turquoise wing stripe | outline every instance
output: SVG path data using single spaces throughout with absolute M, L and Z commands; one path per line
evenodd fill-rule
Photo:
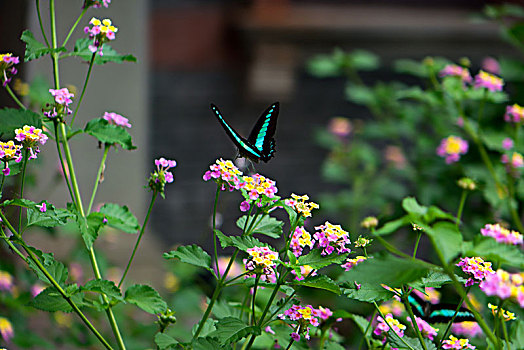
M 262 150 L 263 145 L 264 141 L 270 121 L 274 108 L 273 110 L 272 108 L 266 116 L 264 123 L 261 128 L 257 136 L 255 147 L 260 150 Z

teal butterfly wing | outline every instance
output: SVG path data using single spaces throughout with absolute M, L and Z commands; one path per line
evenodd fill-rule
M 222 126 L 229 137 L 238 149 L 240 155 L 258 163 L 259 159 L 267 162 L 273 157 L 275 150 L 275 142 L 273 137 L 276 130 L 276 122 L 279 110 L 279 103 L 275 102 L 263 113 L 256 123 L 247 140 L 243 137 L 228 124 L 216 105 L 211 104 L 211 109 L 219 122 Z
M 247 140 L 252 145 L 259 151 L 261 155 L 260 159 L 266 162 L 274 156 L 275 148 L 275 144 L 274 135 L 276 131 L 276 125 L 279 113 L 279 102 L 275 102 L 265 110 L 261 115 L 254 126 Z
M 430 323 L 447 323 L 452 319 L 458 306 L 450 304 L 441 304 L 433 305 L 419 297 L 417 294 L 413 293 L 408 296 L 408 300 L 412 308 L 414 314 L 419 317 Z M 457 323 L 467 321 L 475 321 L 473 313 L 466 308 L 460 307 L 454 320 Z

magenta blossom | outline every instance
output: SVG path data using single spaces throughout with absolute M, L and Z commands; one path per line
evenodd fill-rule
M 474 87 L 478 89 L 479 88 L 485 88 L 492 92 L 502 91 L 504 83 L 502 79 L 496 76 L 481 70 L 475 77 Z
M 318 231 L 314 235 L 315 240 L 316 238 L 318 248 L 322 248 L 322 255 L 328 255 L 332 253 L 336 250 L 337 254 L 342 254 L 346 253 L 351 252 L 351 249 L 347 247 L 351 243 L 349 237 L 349 233 L 342 229 L 341 225 L 334 225 L 326 221 L 324 225 L 317 226 L 314 228 Z
M 456 264 L 456 266 L 462 267 L 463 272 L 464 272 L 470 276 L 465 285 L 466 286 L 470 286 L 476 283 L 482 282 L 487 276 L 495 273 L 490 266 L 493 265 L 489 262 L 485 262 L 481 257 L 474 257 L 470 258 L 466 257 L 461 259 L 459 263 Z
M 505 137 L 502 142 L 502 146 L 505 150 L 509 150 L 513 148 L 514 144 L 513 140 L 511 138 Z
M 113 112 L 105 112 L 103 117 L 102 118 L 106 120 L 111 124 L 112 124 L 124 127 L 131 128 L 132 126 L 129 122 L 128 118 L 124 117 L 123 116 Z
M 455 136 L 449 136 L 441 141 L 440 145 L 437 149 L 437 155 L 445 158 L 447 165 L 458 161 L 461 155 L 466 154 L 468 150 L 468 142 L 459 137 Z
M 11 80 L 12 76 L 16 74 L 18 70 L 14 66 L 15 64 L 19 64 L 19 57 L 14 56 L 10 53 L 5 54 L 0 54 L 0 79 L 2 82 L 2 86 L 6 86 Z
M 524 108 L 518 104 L 514 104 L 506 107 L 506 111 L 504 117 L 505 122 L 519 123 L 523 121 L 524 121 Z
M 448 76 L 455 76 L 461 78 L 464 83 L 470 83 L 472 82 L 472 78 L 470 73 L 468 69 L 457 65 L 452 64 L 448 64 L 450 65 L 447 65 L 441 70 L 439 74 L 441 77 Z
M 511 230 L 511 231 L 503 227 L 499 224 L 486 224 L 480 231 L 483 236 L 493 237 L 497 242 L 507 244 L 515 245 L 519 245 L 523 244 L 523 235 L 517 231 Z

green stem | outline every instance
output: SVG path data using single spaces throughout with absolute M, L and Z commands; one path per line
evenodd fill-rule
M 55 4 L 54 0 L 50 0 L 50 18 L 51 22 L 52 42 L 52 48 L 55 49 L 57 48 L 56 21 L 55 18 Z M 51 54 L 53 65 L 53 73 L 54 77 L 55 89 L 60 89 L 59 78 L 58 55 L 59 55 L 55 50 Z
M 218 262 L 217 238 L 216 235 L 216 219 L 217 205 L 221 187 L 221 185 L 217 183 L 217 187 L 215 197 L 213 212 L 212 223 L 213 233 L 214 255 L 215 263 L 217 274 L 216 278 L 219 279 L 221 278 L 220 274 L 220 270 Z M 247 223 L 247 219 L 246 217 L 246 221 Z
M 510 341 L 509 343 L 509 338 L 506 326 L 506 322 L 503 321 L 502 324 L 503 333 L 505 341 L 507 348 L 507 350 L 511 350 Z
M 291 340 L 287 347 L 286 346 L 286 350 L 289 350 L 294 342 L 294 339 L 291 339 Z M 322 347 L 321 348 L 322 350 Z
M 417 230 L 417 236 L 414 248 L 412 259 L 415 260 L 421 236 L 422 236 L 422 232 L 419 230 Z
M 104 170 L 105 166 L 105 162 L 110 148 L 110 144 L 105 143 L 104 146 L 104 151 L 103 155 L 97 174 L 92 194 L 88 207 L 86 214 L 88 216 L 91 211 L 92 207 L 97 192 L 98 186 L 100 182 L 101 176 Z
M 511 174 L 508 174 L 507 177 L 508 189 L 509 193 L 508 200 L 508 206 L 513 220 L 519 232 L 524 232 L 524 228 L 520 219 L 517 209 L 512 203 L 512 199 L 516 198 L 515 197 L 515 194 L 514 179 Z
M 401 298 L 405 307 L 408 312 L 412 324 L 418 339 L 421 345 L 424 350 L 428 350 L 427 349 L 426 343 L 425 343 L 421 333 L 416 319 L 414 315 L 410 304 L 408 300 L 408 295 L 407 291 L 405 287 L 402 287 L 402 296 Z
M 461 195 L 459 206 L 457 213 L 456 220 L 456 226 L 458 230 L 460 223 L 467 196 L 467 190 L 463 190 L 462 194 Z
M 36 0 L 36 7 L 38 19 L 41 31 L 47 47 L 50 47 L 49 42 L 46 35 L 44 30 L 42 21 L 41 16 L 39 4 L 40 0 Z
M 25 176 L 27 164 L 29 150 L 25 148 L 23 150 L 23 156 L 22 173 L 20 191 L 20 199 L 23 199 L 23 195 L 25 182 Z M 21 234 L 22 232 L 22 224 L 23 208 L 21 205 L 19 215 L 19 221 L 18 230 Z
M 12 98 L 18 106 L 24 110 L 26 110 L 27 109 L 24 104 L 20 101 L 11 89 L 7 83 L 5 86 L 5 88 L 8 93 Z
M 223 281 L 219 280 L 211 299 L 208 305 L 196 331 L 192 338 L 192 341 L 196 339 L 197 339 L 203 328 L 205 323 L 206 322 L 219 295 L 222 289 L 222 282 Z
M 392 327 L 388 322 L 386 317 L 379 308 L 378 304 L 374 301 L 373 302 L 373 303 L 377 312 L 379 313 L 382 318 L 389 328 L 389 332 L 393 333 L 406 347 L 412 350 L 415 350 L 401 337 L 394 331 Z
M 57 151 L 62 169 L 63 175 L 66 182 L 69 193 L 72 200 L 75 201 L 75 199 L 70 182 L 68 174 L 69 172 L 67 167 L 67 172 L 66 169 L 66 165 L 65 165 L 62 153 L 60 146 L 60 140 L 58 130 L 58 122 L 54 121 L 55 138 L 56 140 Z
M 366 329 L 363 334 L 363 338 L 360 341 L 358 350 L 360 350 L 362 346 L 364 341 L 366 341 L 369 349 L 369 341 L 367 338 L 367 334 L 372 325 L 373 321 L 375 318 L 377 311 L 375 310 L 370 320 Z
M 93 65 L 97 52 L 93 52 L 89 65 L 88 70 L 81 94 L 76 107 L 71 121 L 71 125 L 73 125 L 85 93 L 90 76 L 92 69 Z
M 0 216 L 5 224 L 15 236 L 24 249 L 28 256 L 26 257 L 17 249 L 1 229 L 2 237 L 7 244 L 25 261 L 28 263 L 30 259 L 46 277 L 52 285 L 53 285 L 72 308 L 75 313 L 79 316 L 84 323 L 99 340 L 104 345 L 106 349 L 112 349 L 112 348 L 102 335 L 97 330 L 63 289 L 29 248 L 25 244 L 21 236 L 10 223 L 1 210 L 0 212 Z
M 437 350 L 440 350 L 443 344 L 444 340 L 446 340 L 452 325 L 464 301 L 464 298 L 461 298 L 460 302 L 458 304 L 454 314 L 450 321 L 449 321 L 445 331 L 441 339 L 440 340 Z M 468 286 L 466 290 L 466 295 L 468 294 L 472 286 Z
M 2 178 L 0 188 L 0 198 L 3 197 L 3 190 L 4 182 L 6 177 L 5 174 L 2 173 Z
M 145 219 L 138 237 L 130 258 L 127 265 L 123 275 L 118 285 L 119 289 L 121 287 L 130 267 L 133 260 L 142 237 L 145 231 L 145 228 L 148 222 L 155 201 L 158 194 L 158 192 L 154 190 L 148 209 Z
M 384 246 L 384 248 L 390 252 L 399 256 L 409 259 L 413 258 L 401 251 L 385 240 L 380 236 L 375 234 L 375 229 L 373 228 L 372 227 L 371 232 L 376 240 Z
M 76 27 L 82 18 L 85 14 L 87 12 L 88 8 L 84 8 L 74 24 L 73 25 L 65 39 L 62 45 L 64 48 L 67 43 L 70 37 L 74 31 Z
M 255 324 L 256 319 L 255 314 L 256 294 L 258 286 L 258 283 L 260 279 L 260 274 L 257 274 L 255 280 L 255 281 L 252 300 L 252 324 L 255 325 Z

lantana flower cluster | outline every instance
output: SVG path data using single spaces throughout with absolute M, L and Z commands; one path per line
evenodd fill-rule
M 175 160 L 168 160 L 162 157 L 154 160 L 156 170 L 151 174 L 148 182 L 150 189 L 159 193 L 164 197 L 165 184 L 174 182 L 174 176 L 169 169 L 174 168 L 177 164 Z
M 481 69 L 478 74 L 475 76 L 474 87 L 478 89 L 479 88 L 485 88 L 493 92 L 502 91 L 504 83 L 502 79 L 492 74 L 486 72 Z
M 404 337 L 404 331 L 406 328 L 406 326 L 402 324 L 396 319 L 392 315 L 391 313 L 387 313 L 385 321 L 380 315 L 377 318 L 378 323 L 373 333 L 378 336 L 384 335 L 382 340 L 384 344 L 386 340 L 386 335 L 390 328 L 400 337 Z
M 313 202 L 306 202 L 309 200 L 309 196 L 305 195 L 299 196 L 301 195 L 291 194 L 291 198 L 284 201 L 286 205 L 291 207 L 300 215 L 306 218 L 311 216 L 311 210 L 320 208 L 318 204 Z
M 5 271 L 0 270 L 0 291 L 10 292 L 12 291 L 14 286 L 13 282 L 13 278 L 12 275 Z
M 5 54 L 0 54 L 0 71 L 2 82 L 2 86 L 5 87 L 11 80 L 12 76 L 17 73 L 17 69 L 14 65 L 19 63 L 19 57 L 13 56 L 10 52 Z
M 298 273 L 294 270 L 291 270 L 291 273 L 296 276 L 295 279 L 295 280 L 299 281 L 303 280 L 307 277 L 312 276 L 316 276 L 317 274 L 316 269 L 309 265 L 301 265 L 300 268 L 300 274 L 296 274 Z
M 106 8 L 108 8 L 110 3 L 111 3 L 111 0 L 86 0 L 84 4 L 84 8 L 89 8 L 87 7 L 92 6 L 95 8 L 101 8 L 102 6 Z
M 231 160 L 225 160 L 221 158 L 216 160 L 215 164 L 210 165 L 210 170 L 206 171 L 202 178 L 206 181 L 213 179 L 217 184 L 221 185 L 221 190 L 226 190 L 232 191 L 240 188 L 242 172 L 235 166 Z
M 243 176 L 238 188 L 245 190 L 246 194 L 250 201 L 256 201 L 261 198 L 262 195 L 268 198 L 274 198 L 277 191 L 276 182 L 262 175 L 258 174 L 255 174 L 251 176 Z
M 415 318 L 418 328 L 422 335 L 422 336 L 427 338 L 431 340 L 434 340 L 435 336 L 437 336 L 439 329 L 437 329 L 433 327 L 427 322 L 420 318 L 416 316 L 415 317 Z M 410 317 L 407 317 L 407 320 L 414 326 L 412 321 Z
M 519 123 L 523 121 L 524 121 L 524 107 L 521 106 L 517 104 L 512 104 L 514 105 L 508 106 L 506 107 L 506 111 L 504 116 L 504 120 L 507 122 Z
M 49 118 L 54 118 L 58 116 L 63 116 L 72 114 L 72 110 L 68 106 L 73 102 L 72 99 L 75 95 L 66 88 L 62 88 L 60 89 L 49 89 L 49 91 L 54 98 L 55 102 L 55 105 L 51 107 L 46 111 L 44 111 L 44 115 Z
M 452 326 L 451 330 L 454 334 L 458 335 L 462 335 L 466 336 L 470 338 L 483 334 L 483 332 L 481 328 L 478 324 L 477 322 L 471 321 L 466 321 L 458 323 L 453 323 Z
M 515 313 L 514 313 L 499 307 L 490 303 L 488 303 L 488 308 L 491 310 L 494 317 L 499 317 L 505 321 L 508 322 L 506 321 L 516 320 Z
M 465 83 L 471 83 L 473 79 L 468 69 L 454 64 L 450 64 L 446 66 L 440 71 L 439 75 L 440 77 L 451 76 L 455 76 L 461 78 L 461 80 Z
M 88 48 L 92 53 L 97 53 L 97 51 L 100 56 L 104 56 L 102 51 L 104 43 L 114 40 L 116 36 L 115 34 L 118 30 L 118 28 L 114 27 L 110 19 L 104 19 L 101 21 L 93 16 L 89 23 L 93 27 L 86 26 L 84 29 L 84 33 L 89 34 L 89 38 L 93 40 L 93 44 L 89 45 Z
M 468 150 L 468 145 L 467 141 L 459 137 L 452 135 L 442 140 L 437 150 L 437 155 L 444 157 L 447 164 L 450 164 L 456 162 L 460 159 L 460 156 L 466 154 Z
M 515 177 L 517 177 L 521 174 L 516 170 L 524 167 L 524 156 L 521 154 L 517 152 L 513 152 L 510 157 L 506 154 L 501 155 L 501 162 L 506 165 L 506 169 L 508 173 L 509 173 Z
M 317 326 L 320 324 L 319 319 L 326 320 L 333 314 L 330 309 L 321 307 L 320 306 L 317 310 L 310 305 L 302 306 L 298 305 L 294 305 L 282 314 L 277 317 L 283 320 L 287 318 L 292 321 L 298 321 L 291 336 L 294 341 L 299 341 L 302 334 L 308 340 L 310 339 L 309 330 L 309 326 Z
M 347 246 L 347 245 L 351 244 L 349 237 L 349 233 L 342 229 L 341 225 L 334 225 L 327 221 L 326 221 L 324 225 L 317 226 L 314 228 L 318 231 L 314 235 L 315 240 L 316 238 L 318 248 L 322 248 L 321 255 L 328 255 L 332 253 L 336 250 L 337 254 L 347 253 L 351 251 Z
M 479 285 L 480 289 L 488 296 L 497 296 L 502 299 L 506 299 L 511 298 L 517 301 L 521 307 L 524 307 L 524 278 L 523 273 L 510 273 L 499 268 L 494 274 L 489 274 Z
M 40 152 L 38 144 L 44 145 L 48 139 L 47 135 L 41 129 L 33 127 L 35 126 L 24 125 L 23 128 L 15 130 L 15 139 L 22 143 L 22 147 L 27 149 L 30 155 L 28 159 L 36 159 L 39 152 Z
M 358 256 L 354 258 L 348 258 L 345 263 L 340 266 L 346 270 L 344 271 L 349 271 L 358 264 L 366 260 L 367 258 L 364 256 Z
M 106 120 L 111 124 L 123 127 L 131 128 L 132 126 L 129 122 L 128 118 L 125 117 L 119 114 L 112 112 L 105 112 L 102 118 Z
M 308 247 L 312 250 L 315 242 L 312 238 L 309 232 L 302 226 L 298 226 L 293 233 L 290 243 L 290 248 L 296 257 L 302 256 L 303 248 Z
M 0 335 L 5 342 L 9 342 L 12 339 L 14 335 L 14 330 L 12 324 L 8 319 L 4 317 L 0 317 Z
M 486 262 L 480 257 L 467 257 L 462 259 L 456 265 L 462 268 L 463 272 L 471 276 L 466 282 L 465 286 L 470 286 L 476 283 L 480 283 L 490 275 L 495 274 L 491 267 L 491 262 Z
M 278 258 L 278 253 L 265 246 L 260 247 L 255 247 L 247 249 L 246 251 L 249 255 L 249 258 L 244 260 L 246 270 L 252 271 L 256 274 L 267 275 L 271 275 L 274 273 L 273 268 L 276 267 L 276 261 Z
M 9 175 L 10 171 L 8 164 L 9 161 L 15 159 L 18 163 L 21 159 L 21 152 L 22 146 L 15 144 L 13 140 L 10 140 L 6 142 L 0 142 L 0 158 L 4 163 L 4 168 L 2 171 L 5 176 Z
M 469 343 L 469 339 L 459 339 L 452 335 L 450 335 L 449 339 L 443 341 L 442 346 L 443 349 L 452 349 L 461 350 L 470 349 L 472 350 L 477 348 Z
M 497 242 L 502 243 L 516 245 L 523 244 L 523 235 L 517 231 L 507 229 L 503 227 L 498 223 L 496 224 L 486 224 L 480 231 L 483 236 L 493 237 Z

